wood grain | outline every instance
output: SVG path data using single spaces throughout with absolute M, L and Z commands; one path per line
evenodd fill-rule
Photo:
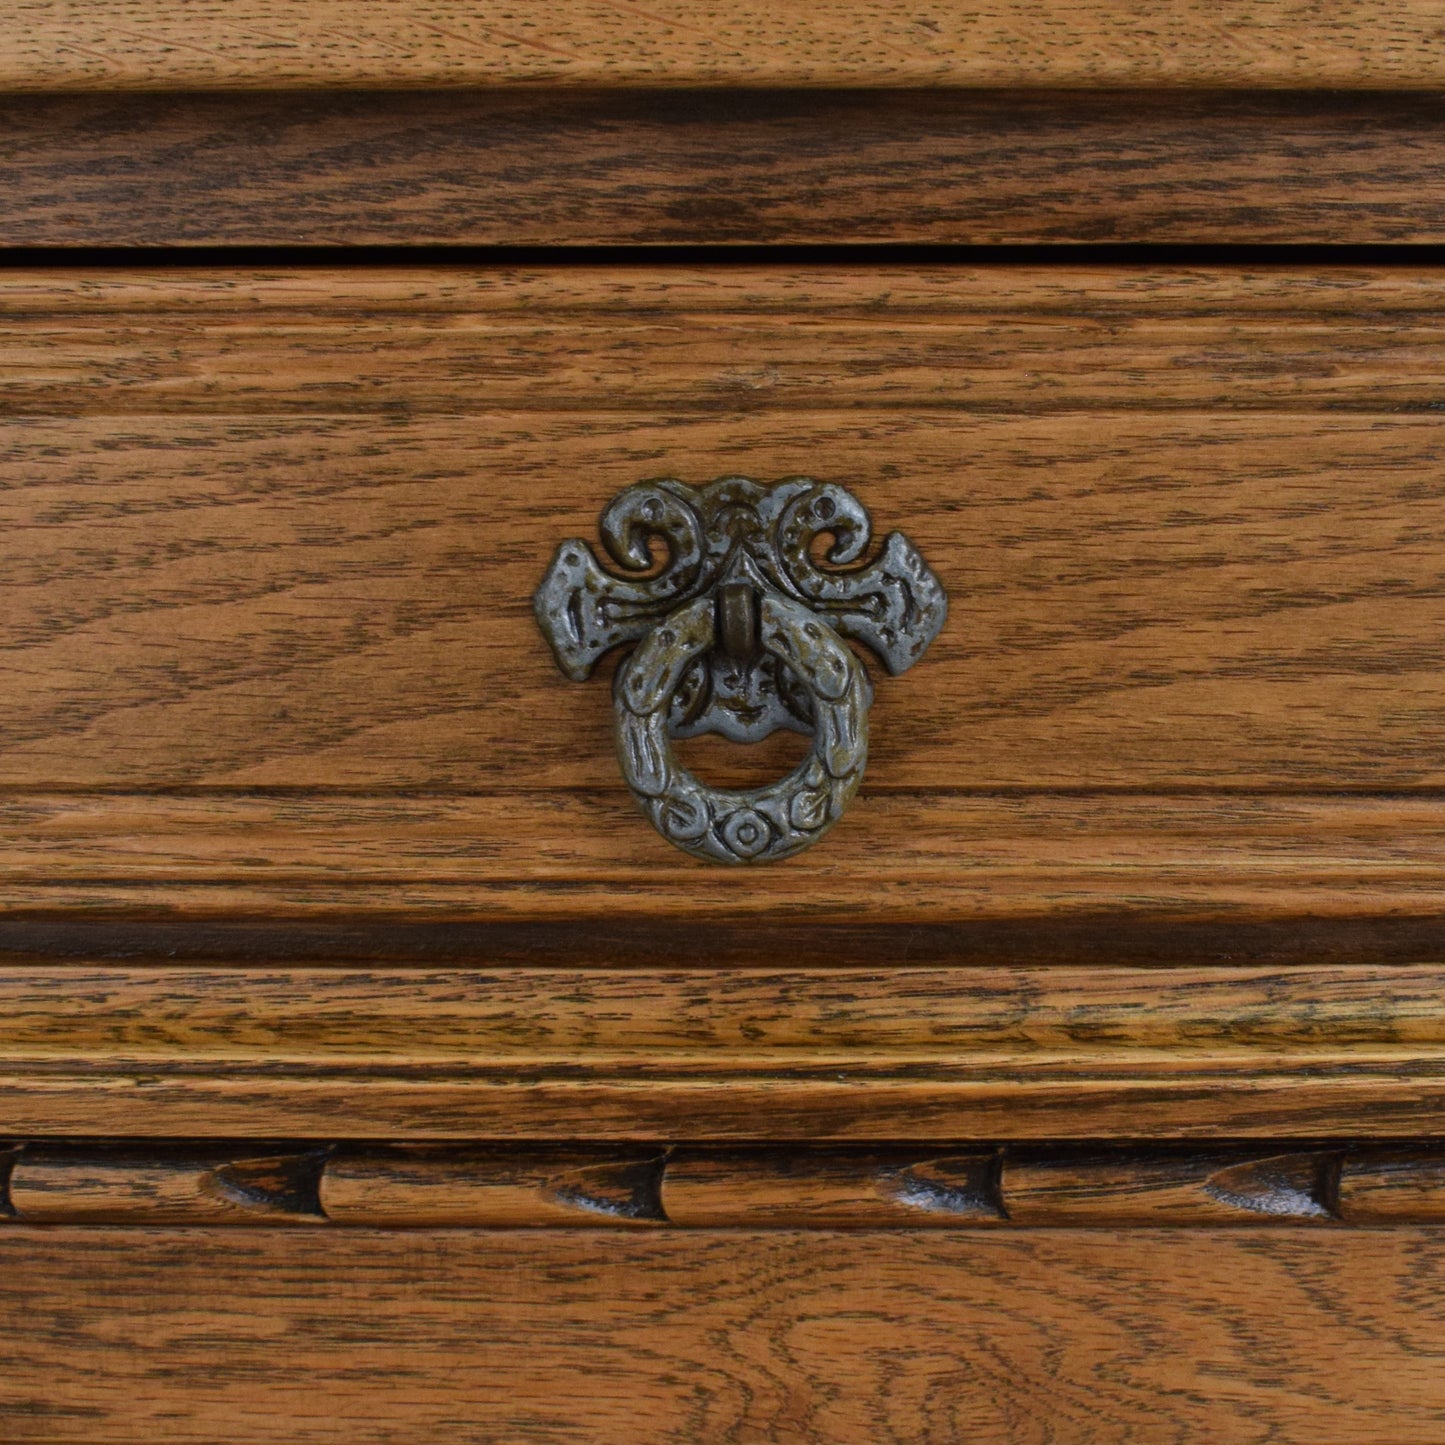
M 1008 1071 L 941 1077 L 904 1073 L 872 1077 L 860 1071 L 827 1077 L 735 1074 L 723 1067 L 711 1074 L 605 1075 L 579 1078 L 526 1072 L 310 1071 L 293 1077 L 263 1068 L 137 1073 L 95 1068 L 82 1072 L 29 1070 L 0 1073 L 0 1117 L 11 1135 L 203 1137 L 222 1135 L 282 1141 L 343 1136 L 438 1141 L 478 1138 L 575 1141 L 583 1120 L 589 1139 L 628 1142 L 686 1136 L 718 1142 L 747 1142 L 763 1137 L 821 1142 L 926 1141 L 957 1139 L 1084 1141 L 1162 1135 L 1177 1139 L 1353 1137 L 1364 1141 L 1445 1131 L 1445 1079 L 1438 1068 L 1413 1070 L 1355 1062 L 1347 1052 L 1291 1072 L 1142 1065 L 1100 1073 L 1056 1069 L 1021 1075 Z
M 1340 1190 L 1357 1216 L 1381 1224 L 1395 1224 L 1418 1212 L 1433 1211 L 1445 1198 L 1445 1172 L 1439 1161 L 1425 1163 L 1405 1149 L 1382 1149 L 1363 1151 L 1357 1158 L 1346 1155 L 1341 1167 Z
M 890 92 L 522 91 L 0 97 L 0 157 L 6 184 L 0 243 L 7 246 L 634 245 L 808 243 L 1438 243 L 1445 238 L 1445 168 L 1436 97 L 1393 94 Z
M 1429 412 L 1445 362 L 1437 325 L 1445 292 L 1432 268 L 1171 268 L 851 265 L 780 267 L 311 268 L 281 273 L 224 268 L 19 270 L 4 277 L 0 412 L 6 415 L 363 415 L 389 418 L 505 412 L 696 414 L 872 410 L 1050 414 L 1105 411 Z
M 1215 1236 L 1206 1252 L 1190 1231 L 981 1233 L 595 1232 L 346 1234 L 319 1247 L 314 1231 L 7 1229 L 0 1230 L 0 1306 L 9 1322 L 0 1416 L 10 1441 L 149 1443 L 161 1433 L 179 1445 L 209 1445 L 242 1427 L 257 1445 L 306 1440 L 344 1445 L 412 1445 L 426 1439 L 634 1445 L 643 1419 L 649 1439 L 685 1445 L 784 1439 L 828 1445 L 1052 1442 L 1056 1445 L 1162 1445 L 1213 1438 L 1237 1445 L 1436 1445 L 1445 1420 L 1438 1281 L 1443 1249 L 1436 1230 L 1361 1231 L 1243 1230 Z
M 644 966 L 546 969 L 479 961 L 476 966 L 364 968 L 12 963 L 0 972 L 0 1005 L 8 1024 L 0 1049 L 0 1137 L 78 1136 L 575 1140 L 582 1120 L 589 1138 L 603 1140 L 1026 1140 L 1173 1137 L 1366 1138 L 1445 1132 L 1445 1046 L 1439 965 L 1135 967 L 909 967 L 903 949 L 864 966 L 799 969 L 768 963 L 713 968 Z M 765 931 L 756 946 L 766 960 L 778 939 Z
M 7 1194 L 11 1214 L 28 1222 L 99 1223 L 116 1220 L 147 1225 L 184 1224 L 314 1224 L 324 1222 L 317 1191 L 326 1153 L 324 1147 L 277 1157 L 259 1149 L 248 1156 L 223 1146 L 178 1151 L 163 1144 L 120 1151 L 49 1144 L 22 1148 L 10 1167 Z
M 771 478 L 809 466 L 860 491 L 882 526 L 906 529 L 954 593 L 953 620 L 920 672 L 879 686 L 869 789 L 1052 788 L 1426 788 L 1442 782 L 1439 468 L 1440 282 L 1431 270 L 1179 271 L 827 268 L 803 271 L 729 270 L 11 274 L 0 288 L 6 593 L 2 781 L 9 788 L 616 789 L 606 687 L 563 684 L 536 633 L 528 601 L 548 555 L 565 535 L 593 536 L 597 510 L 619 487 L 666 470 L 698 481 L 732 468 Z M 713 749 L 719 782 L 777 770 L 776 756 L 734 760 Z
M 8 41 L 0 66 L 0 86 L 12 91 L 135 89 L 396 88 L 537 83 L 584 85 L 915 85 L 1027 87 L 1172 86 L 1199 88 L 1431 88 L 1445 81 L 1445 57 L 1435 8 L 1426 0 L 1337 0 L 1327 6 L 1283 0 L 1172 0 L 1148 9 L 1083 0 L 1004 0 L 988 6 L 920 8 L 903 0 L 834 0 L 806 6 L 765 4 L 760 0 L 661 0 L 649 5 L 552 6 L 541 0 L 513 0 L 502 13 L 470 0 L 432 0 L 403 7 L 364 0 L 300 7 L 277 0 L 207 0 L 178 7 L 155 0 L 97 0 L 80 8 L 56 0 L 7 0 L 0 16 Z
M 368 1227 L 617 1227 L 632 1229 L 666 1226 L 671 1220 L 662 1196 L 670 1155 L 660 1148 L 619 1151 L 492 1148 L 446 1153 L 424 1148 L 342 1148 L 330 1154 L 321 1172 L 317 1198 L 322 1215 L 332 1223 Z M 1396 1208 L 1411 1206 L 1423 1193 L 1408 1170 L 1398 1170 L 1401 1189 L 1379 1191 L 1387 1202 L 1401 1196 Z
M 723 1151 L 686 1146 L 424 1145 L 314 1144 L 278 1154 L 264 1141 L 192 1143 L 92 1141 L 70 1145 L 41 1140 L 15 1145 L 0 1181 L 0 1214 L 16 1223 L 158 1226 L 336 1226 L 369 1228 L 934 1229 L 1083 1226 L 1108 1228 L 1256 1226 L 1264 1222 L 1308 1226 L 1437 1224 L 1445 1220 L 1445 1152 L 1427 1143 L 1365 1148 L 1346 1140 L 1293 1144 L 1285 1149 L 1217 1142 L 1190 1148 L 1161 1144 L 1013 1147 L 952 1143 L 867 1150 L 778 1145 Z
M 1434 1233 L 1444 1214 L 1445 1056 L 1436 961 L 1332 967 L 908 967 L 908 928 L 1140 919 L 1150 927 L 1441 918 L 1440 274 L 1435 269 L 750 268 L 12 272 L 0 282 L 0 908 L 39 926 L 63 917 L 497 925 L 759 926 L 753 967 L 600 967 L 519 964 L 501 954 L 429 969 L 9 961 L 0 972 L 0 1317 L 6 1319 L 0 1433 L 6 1440 L 288 1440 L 747 1441 L 1438 1441 L 1444 1419 Z M 1 8 L 0 87 L 90 93 L 0 106 L 0 155 L 19 181 L 0 244 L 376 243 L 1439 239 L 1434 96 L 1445 74 L 1438 20 L 1423 8 L 1169 5 L 1167 16 L 1027 5 L 935 18 L 876 0 L 816 8 L 596 9 L 421 8 L 18 3 Z M 964 601 L 923 688 L 882 689 L 871 792 L 821 866 L 731 879 L 684 865 L 629 814 L 610 767 L 605 684 L 571 691 L 550 673 L 525 609 L 545 554 L 638 475 L 820 467 L 916 537 Z M 839 927 L 863 908 L 898 940 L 807 969 L 767 928 Z M 1073 107 L 1067 95 L 786 94 L 777 86 L 1112 87 Z M 572 93 L 293 97 L 285 87 L 482 87 L 543 80 Z M 93 91 L 256 88 L 265 96 L 120 101 Z M 713 751 L 698 763 L 736 782 L 778 762 Z M 1311 88 L 1299 98 L 1201 96 L 1197 86 Z M 615 91 L 633 85 L 755 87 L 751 96 Z
M 1016 1070 L 1164 1065 L 1310 1070 L 1340 1055 L 1413 1069 L 1445 1064 L 1445 966 L 1432 964 L 1112 966 L 1025 965 L 915 966 L 902 950 L 862 965 L 850 964 L 844 941 L 834 940 L 835 964 L 802 968 L 780 956 L 708 968 L 682 956 L 670 966 L 523 966 L 482 956 L 472 965 L 242 966 L 173 959 L 163 964 L 10 962 L 0 971 L 1 1059 L 7 1068 L 83 1069 L 89 1060 L 147 1075 L 170 1070 L 267 1065 L 281 1071 L 418 1069 L 660 1073 L 728 1069 L 738 1073 Z
M 1066 1150 L 1040 1147 L 848 1150 L 799 1148 L 722 1152 L 677 1147 L 650 1159 L 630 1159 L 614 1150 L 576 1158 L 531 1150 L 342 1147 L 326 1159 L 319 1181 L 319 1208 L 336 1224 L 398 1227 L 614 1222 L 629 1226 L 700 1228 L 888 1228 L 1234 1226 L 1266 1222 L 1395 1226 L 1445 1221 L 1445 1154 L 1428 1144 L 1367 1148 L 1345 1142 L 1316 1144 L 1280 1152 L 1222 1144 L 1186 1149 L 1155 1145 Z M 16 1210 L 28 1220 L 23 1193 Z M 28 1150 L 16 1167 L 22 1179 Z
M 1177 924 L 1310 918 L 1438 920 L 1445 911 L 1442 804 L 1433 796 L 1076 793 L 893 794 L 876 790 L 856 801 L 819 856 L 763 871 L 718 869 L 684 858 L 652 832 L 628 798 L 568 791 L 551 796 L 503 793 L 474 796 L 24 794 L 0 799 L 0 914 L 47 916 L 321 919 L 412 918 L 475 924 L 606 916 L 612 926 L 653 920 L 847 925 L 866 896 L 872 925 L 966 925 L 983 921 L 1155 920 Z M 890 952 L 868 937 L 855 955 L 874 961 Z M 839 958 L 854 956 L 847 937 L 835 939 Z
M 1117 913 L 1202 918 L 1437 916 L 1445 677 L 1440 604 L 1440 278 L 1433 269 L 846 267 L 12 272 L 0 287 L 0 472 L 5 548 L 0 784 L 9 789 L 0 854 L 9 910 L 425 916 L 441 920 L 738 915 L 843 922 L 866 894 L 878 918 L 910 923 Z M 954 594 L 952 620 L 922 670 L 879 686 L 865 797 L 828 844 L 826 887 L 812 866 L 735 877 L 687 864 L 637 820 L 619 789 L 605 683 L 564 684 L 536 634 L 529 594 L 561 538 L 592 535 L 600 504 L 641 475 L 788 474 L 803 465 L 846 483 L 917 542 Z M 718 782 L 753 783 L 783 771 L 782 750 L 712 747 L 694 763 Z
M 1003 1159 L 999 1170 L 1001 1215 L 1017 1225 L 1081 1225 L 1110 1219 L 1210 1227 L 1263 1219 L 1317 1226 L 1342 1220 L 1352 1223 L 1373 1222 L 1369 1202 L 1341 1189 L 1344 1152 L 1318 1148 L 1287 1152 L 1244 1154 L 1229 1151 L 1185 1153 L 1149 1152 Z M 1433 1181 L 1439 1165 L 1407 1150 L 1396 1156 L 1403 1196 L 1425 1213 L 1429 1193 L 1417 1185 L 1407 1163 L 1419 1163 L 1422 1180 Z M 1367 1172 L 1377 1163 L 1370 1150 L 1362 1150 L 1361 1163 Z M 1396 1197 L 1387 1190 L 1380 1190 L 1384 1212 Z

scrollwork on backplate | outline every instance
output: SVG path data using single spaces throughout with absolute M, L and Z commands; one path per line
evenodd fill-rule
M 879 556 L 867 565 L 851 567 L 864 552 L 871 538 L 871 520 L 860 502 L 841 486 L 796 479 L 796 489 L 783 507 L 776 529 L 776 552 L 779 569 L 793 593 L 826 617 L 839 633 L 868 645 L 894 676 L 906 671 L 924 652 L 946 620 L 947 600 L 943 588 L 911 542 L 900 532 L 889 533 Z M 812 549 L 816 538 L 830 534 L 834 540 L 826 553 L 827 570 L 813 562 Z
M 859 564 L 869 546 L 872 525 L 862 504 L 843 487 L 797 476 L 768 487 L 743 477 L 726 477 L 697 489 L 670 478 L 629 487 L 610 503 L 599 522 L 603 546 L 620 572 L 605 571 L 586 542 L 572 538 L 559 548 L 534 598 L 537 619 L 565 675 L 584 680 L 606 650 L 631 640 L 641 643 L 617 672 L 616 686 L 619 759 L 630 789 L 659 832 L 685 851 L 716 862 L 750 862 L 787 857 L 812 843 L 835 821 L 858 788 L 866 758 L 870 685 L 844 638 L 866 644 L 894 675 L 913 665 L 942 627 L 948 607 L 943 589 L 912 544 L 898 532 L 889 535 L 876 558 Z M 811 754 L 791 775 L 768 787 L 739 792 L 707 788 L 676 761 L 670 739 L 711 732 L 739 741 L 757 741 L 784 727 L 813 735 Z M 716 612 L 724 594 L 737 601 L 752 597 L 721 636 Z M 754 617 L 756 637 L 739 638 L 740 617 Z M 812 554 L 822 536 L 832 539 L 821 566 Z M 654 539 L 666 550 L 660 564 L 652 556 Z
M 604 571 L 587 542 L 575 538 L 561 544 L 534 598 L 535 615 L 563 673 L 573 681 L 586 681 L 601 656 L 622 643 L 639 640 L 677 603 L 711 585 L 700 575 L 709 551 L 702 521 L 689 499 L 690 489 L 666 480 L 632 486 L 618 495 L 602 514 L 598 529 L 607 553 L 622 573 Z M 656 568 L 648 542 L 656 537 L 668 548 L 664 563 Z

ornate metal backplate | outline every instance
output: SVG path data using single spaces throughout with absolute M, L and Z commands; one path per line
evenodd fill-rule
M 866 758 L 870 684 L 845 638 L 862 642 L 896 675 L 916 662 L 944 624 L 947 606 L 944 590 L 909 540 L 891 532 L 877 557 L 860 565 L 872 532 L 863 505 L 844 487 L 800 477 L 769 485 L 729 476 L 697 489 L 672 479 L 640 483 L 621 492 L 602 514 L 599 527 L 604 549 L 620 571 L 605 571 L 587 543 L 577 538 L 561 544 L 534 598 L 537 619 L 565 676 L 585 681 L 604 652 L 630 641 L 641 643 L 618 670 L 615 688 L 620 763 L 630 788 L 660 833 L 691 854 L 721 862 L 753 862 L 787 857 L 812 843 L 835 821 L 858 788 Z M 813 735 L 812 753 L 791 775 L 768 788 L 729 792 L 704 786 L 675 760 L 669 739 L 712 732 L 740 742 L 757 742 L 782 727 Z M 831 539 L 822 566 L 813 559 L 814 542 L 822 535 Z M 666 559 L 657 566 L 649 544 L 657 538 L 666 546 Z

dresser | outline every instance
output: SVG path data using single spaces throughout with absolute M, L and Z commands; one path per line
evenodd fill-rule
M 1445 1432 L 1445 30 L 1426 0 L 1379 3 L 624 3 L 11 1 L 0 13 L 0 1179 L 0 1441 L 286 1445 L 1438 1445 Z

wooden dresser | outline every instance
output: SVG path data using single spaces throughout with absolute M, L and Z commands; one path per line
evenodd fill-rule
M 1428 0 L 565 3 L 5 0 L 0 35 L 0 1443 L 110 1445 L 1441 1445 L 1445 1426 L 1445 25 Z

